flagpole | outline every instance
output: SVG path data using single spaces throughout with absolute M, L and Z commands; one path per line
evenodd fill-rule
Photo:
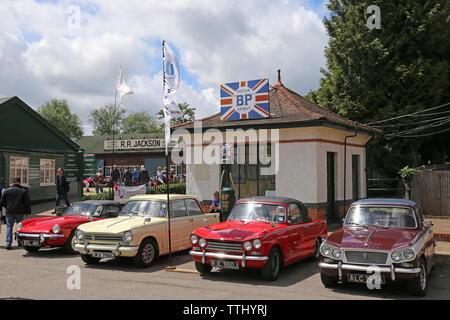
M 166 158 L 166 169 L 167 181 L 166 185 L 167 191 L 167 201 L 168 223 L 168 236 L 169 258 L 169 266 L 165 269 L 172 270 L 176 268 L 172 265 L 171 234 L 171 226 L 170 205 L 170 192 L 169 173 L 168 175 L 169 169 L 169 164 L 168 149 L 169 147 L 170 146 L 166 145 L 166 150 L 165 154 Z M 162 44 L 163 66 L 163 96 L 164 98 L 165 90 L 165 52 L 164 48 L 165 42 L 163 39 Z M 168 110 L 164 110 L 165 113 Z
M 112 177 L 112 173 L 115 162 L 115 137 L 116 117 L 116 112 L 117 92 L 117 85 L 116 83 L 115 98 L 113 112 L 113 131 L 112 129 L 113 137 L 112 157 L 112 165 L 110 171 L 109 194 L 113 193 L 113 199 L 114 201 L 114 187 L 113 183 L 111 184 Z M 104 173 L 106 176 L 106 169 Z M 112 189 L 113 191 L 111 191 L 111 187 L 112 185 Z

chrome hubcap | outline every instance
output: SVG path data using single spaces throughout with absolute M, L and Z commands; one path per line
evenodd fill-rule
M 426 280 L 427 282 L 426 275 L 425 267 L 422 264 L 421 269 L 421 271 L 419 275 L 420 277 L 420 283 L 422 290 L 424 290 L 426 286 Z
M 279 265 L 279 258 L 278 253 L 275 253 L 273 257 L 272 264 L 273 275 L 276 275 L 278 273 Z
M 76 236 L 72 237 L 71 242 L 71 246 L 74 251 L 75 249 L 75 239 L 76 241 L 75 237 Z
M 154 252 L 153 246 L 150 244 L 146 244 L 143 249 L 142 252 L 142 258 L 145 263 L 149 263 L 153 260 Z

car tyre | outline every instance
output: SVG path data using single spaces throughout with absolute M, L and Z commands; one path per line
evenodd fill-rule
M 261 275 L 264 280 L 269 281 L 273 281 L 277 279 L 282 265 L 282 258 L 280 250 L 278 248 L 274 247 L 275 248 L 272 248 L 269 254 L 269 258 L 266 264 L 261 270 Z
M 96 258 L 91 256 L 87 254 L 81 254 L 81 258 L 85 264 L 90 265 L 99 263 L 101 259 L 100 258 Z
M 315 261 L 317 261 L 320 257 L 320 248 L 321 242 L 319 238 L 315 240 L 315 243 L 314 252 L 312 256 L 311 255 L 310 260 Z
M 419 267 L 421 270 L 417 277 L 412 280 L 411 279 L 409 284 L 411 292 L 411 293 L 417 296 L 425 296 L 428 286 L 428 276 L 427 267 L 425 262 L 423 258 L 422 257 Z
M 34 246 L 24 246 L 24 248 L 27 252 L 32 253 L 39 251 L 40 247 Z
M 196 270 L 202 274 L 210 273 L 212 269 L 212 266 L 209 264 L 204 264 L 200 262 L 195 262 L 195 266 Z
M 338 284 L 338 278 L 333 276 L 326 275 L 325 273 L 321 271 L 320 275 L 321 279 L 322 282 L 325 287 L 328 288 L 336 287 Z
M 156 243 L 153 239 L 144 239 L 141 243 L 138 251 L 136 255 L 136 256 L 133 257 L 133 261 L 135 265 L 142 268 L 149 267 L 151 266 L 158 256 L 158 247 Z
M 65 251 L 70 254 L 75 254 L 79 252 L 74 248 L 76 238 L 75 237 L 75 230 L 73 230 L 70 234 L 67 241 L 66 242 L 64 246 Z

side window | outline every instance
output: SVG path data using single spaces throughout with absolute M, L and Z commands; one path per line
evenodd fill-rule
M 105 218 L 110 217 L 117 217 L 120 211 L 120 208 L 116 206 L 107 206 L 106 209 L 106 213 L 104 209 L 104 214 L 101 215 L 105 217 Z
M 289 215 L 291 224 L 295 224 L 303 222 L 302 221 L 301 212 L 299 206 L 296 204 L 290 204 L 289 207 Z
M 184 200 L 174 200 L 176 201 L 170 202 L 170 213 L 172 218 L 176 218 L 186 216 L 188 215 L 187 212 L 185 205 Z
M 418 205 L 415 209 L 417 218 L 418 220 L 417 222 L 419 227 L 422 227 L 423 225 L 424 218 L 421 211 L 419 206 Z
M 185 203 L 189 214 L 190 216 L 197 215 L 203 215 L 203 212 L 196 201 L 193 199 L 185 199 Z

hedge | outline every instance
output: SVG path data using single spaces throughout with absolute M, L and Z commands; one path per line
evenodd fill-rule
M 113 192 L 105 191 L 107 192 L 104 192 L 92 195 L 83 195 L 81 199 L 81 201 L 92 200 L 113 200 L 114 196 Z

